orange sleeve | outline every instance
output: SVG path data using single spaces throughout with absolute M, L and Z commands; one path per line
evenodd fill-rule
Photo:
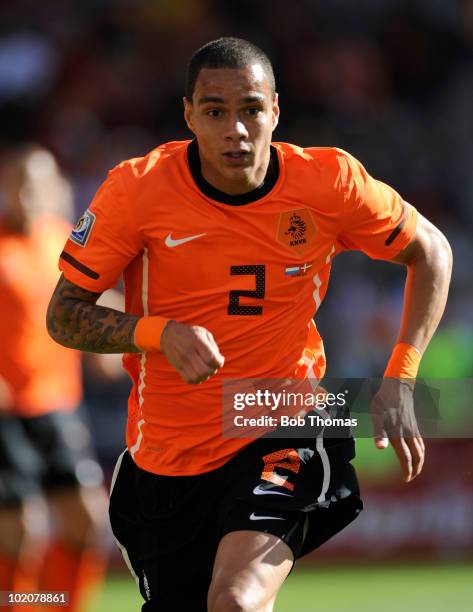
M 123 177 L 119 174 L 123 170 L 119 167 L 110 172 L 107 178 L 97 192 L 89 207 L 73 229 L 60 256 L 59 267 L 66 279 L 87 290 L 100 293 L 115 286 L 121 274 L 131 260 L 143 249 L 137 225 L 136 214 L 132 207 L 132 203 L 126 193 Z
M 406 247 L 412 239 L 416 230 L 418 214 L 415 208 L 404 200 L 394 189 L 370 176 L 361 163 L 345 152 L 339 150 L 340 186 L 344 196 L 343 227 L 339 235 L 339 242 L 345 249 L 362 251 L 372 258 L 390 260 Z

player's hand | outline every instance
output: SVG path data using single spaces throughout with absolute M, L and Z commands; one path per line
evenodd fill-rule
M 409 482 L 419 475 L 423 466 L 425 455 L 425 446 L 419 431 L 414 411 L 413 390 L 411 383 L 393 378 L 385 378 L 379 390 L 373 399 L 371 408 L 376 448 L 383 449 L 387 448 L 390 442 L 394 449 L 399 461 L 405 482 Z
M 173 321 L 169 321 L 162 332 L 160 343 L 161 351 L 166 357 L 169 362 L 177 371 L 185 382 L 191 384 L 200 384 L 216 373 L 224 364 L 224 359 L 211 333 L 205 328 L 198 326 L 191 326 Z

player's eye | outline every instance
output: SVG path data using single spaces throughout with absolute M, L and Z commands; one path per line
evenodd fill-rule
M 245 112 L 249 115 L 252 116 L 257 116 L 260 111 L 261 113 L 261 108 L 257 107 L 248 107 Z
M 206 111 L 206 113 L 207 115 L 213 118 L 217 118 L 221 116 L 222 115 L 222 111 L 219 109 L 210 109 Z

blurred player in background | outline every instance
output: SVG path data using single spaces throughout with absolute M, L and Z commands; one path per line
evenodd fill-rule
M 347 153 L 333 148 L 302 148 L 285 143 L 270 143 L 280 115 L 271 62 L 261 50 L 241 39 L 225 38 L 206 44 L 194 54 L 189 65 L 184 103 L 185 122 L 196 138 L 192 141 L 166 143 L 145 157 L 127 161 L 112 170 L 65 246 L 59 264 L 64 273 L 52 298 L 47 320 L 50 335 L 65 346 L 95 352 L 121 352 L 134 385 L 129 398 L 127 450 L 121 455 L 115 471 L 110 510 L 112 528 L 145 600 L 142 610 L 209 612 L 251 611 L 269 612 L 294 560 L 316 548 L 350 523 L 362 509 L 356 477 L 350 462 L 354 455 L 353 439 L 273 439 L 222 438 L 222 385 L 225 378 L 309 378 L 317 384 L 326 371 L 323 345 L 312 318 L 326 292 L 332 259 L 337 253 L 352 249 L 407 266 L 408 274 L 401 331 L 374 404 L 376 444 L 384 449 L 391 440 L 407 483 L 421 473 L 425 447 L 412 419 L 412 384 L 420 358 L 443 313 L 451 269 L 451 249 L 442 234 L 388 186 L 370 177 L 361 164 Z M 126 314 L 96 306 L 97 298 L 125 274 Z
M 50 152 L 35 146 L 26 146 L 8 153 L 2 173 L 3 211 L 0 223 L 0 333 L 2 344 L 0 355 L 0 591 L 68 591 L 70 600 L 70 610 L 84 610 L 81 604 L 91 587 L 100 584 L 104 568 L 103 535 L 106 499 L 102 484 L 102 472 L 91 451 L 89 432 L 77 413 L 82 395 L 80 352 L 65 350 L 49 338 L 44 323 L 50 293 L 57 281 L 56 260 L 69 229 L 66 219 L 73 213 L 71 189 Z M 48 505 L 54 516 L 52 535 L 48 535 Z

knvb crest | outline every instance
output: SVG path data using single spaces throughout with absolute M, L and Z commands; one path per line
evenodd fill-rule
M 290 225 L 288 229 L 285 233 L 285 235 L 289 235 L 292 239 L 289 244 L 291 246 L 295 246 L 299 244 L 305 244 L 306 240 L 304 236 L 306 232 L 307 228 L 306 224 L 300 215 L 294 213 L 290 218 Z
M 277 241 L 288 247 L 293 251 L 302 253 L 311 246 L 316 233 L 316 229 L 310 212 L 307 208 L 285 212 L 280 215 L 277 233 Z

